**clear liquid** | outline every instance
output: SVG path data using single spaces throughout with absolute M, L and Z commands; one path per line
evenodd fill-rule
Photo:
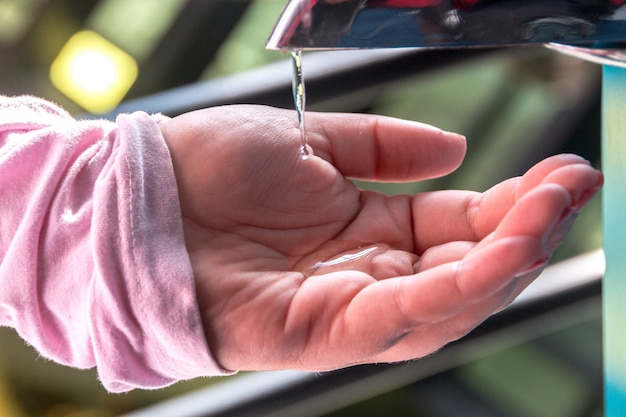
M 377 247 L 370 247 L 355 253 L 344 254 L 336 258 L 326 261 L 321 261 L 316 263 L 311 267 L 317 269 L 325 267 L 330 267 L 352 262 L 355 262 L 365 258 L 369 255 L 373 253 L 380 249 Z
M 323 275 L 335 272 L 352 270 L 353 271 L 361 271 L 370 274 L 377 274 L 380 272 L 372 262 L 376 258 L 380 257 L 381 264 L 386 263 L 385 259 L 391 259 L 394 255 L 389 245 L 385 244 L 366 245 L 362 246 L 358 242 L 347 241 L 343 242 L 334 242 L 324 247 L 316 255 L 324 260 L 313 262 L 313 259 L 307 259 L 297 267 L 308 277 L 316 275 Z M 402 275 L 413 273 L 413 270 L 407 270 Z
M 293 77 L 292 86 L 294 102 L 298 117 L 298 122 L 299 126 L 301 143 L 300 148 L 300 155 L 303 160 L 307 160 L 310 155 L 310 152 L 307 143 L 305 124 L 305 113 L 306 95 L 303 75 L 302 70 L 302 55 L 300 50 L 291 50 L 293 69 Z

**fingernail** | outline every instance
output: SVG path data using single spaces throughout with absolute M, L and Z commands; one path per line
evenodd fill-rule
M 454 132 L 444 131 L 444 134 L 446 138 L 456 141 L 466 141 L 466 137 L 464 135 L 460 134 Z
M 569 209 L 565 211 L 560 220 L 549 234 L 545 243 L 548 250 L 552 251 L 562 244 L 565 239 L 570 231 L 573 225 L 578 214 L 576 210 Z
M 564 221 L 569 218 L 573 215 L 575 216 L 577 214 L 578 210 L 574 207 L 569 207 L 563 211 L 559 219 L 556 224 L 556 228 L 557 227 Z
M 598 178 L 596 184 L 591 188 L 583 192 L 576 203 L 574 205 L 574 209 L 579 209 L 585 206 L 597 193 L 601 189 L 604 182 L 604 178 L 601 172 L 598 171 L 597 174 Z
M 535 262 L 518 274 L 518 276 L 525 275 L 540 268 L 544 268 L 549 262 L 550 260 L 550 256 L 548 255 L 545 257 L 540 259 Z

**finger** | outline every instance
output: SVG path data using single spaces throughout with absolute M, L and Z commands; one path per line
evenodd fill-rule
M 419 273 L 446 263 L 458 261 L 462 259 L 476 246 L 476 242 L 466 241 L 454 241 L 431 247 L 425 251 L 414 266 L 415 273 Z
M 422 357 L 438 350 L 449 343 L 465 336 L 491 316 L 501 311 L 513 301 L 540 273 L 542 269 L 536 269 L 530 273 L 514 279 L 494 294 L 479 302 L 468 306 L 458 313 L 445 320 L 420 326 L 414 330 L 405 332 L 403 337 L 397 339 L 397 343 L 391 346 L 385 351 L 372 357 L 367 361 L 374 363 L 403 361 Z
M 345 176 L 365 180 L 388 181 L 413 181 L 441 176 L 449 173 L 457 168 L 463 160 L 466 149 L 465 137 L 457 134 L 446 132 L 426 124 L 375 115 L 343 114 L 325 114 L 312 112 L 307 114 L 307 136 L 315 154 L 329 161 Z
M 554 157 L 540 163 L 522 178 L 514 178 L 503 182 L 482 193 L 447 191 L 419 194 L 412 197 L 413 225 L 416 252 L 420 253 L 430 247 L 457 240 L 480 242 L 496 229 L 505 215 L 524 195 L 543 183 L 553 183 L 562 186 L 569 194 L 572 201 L 572 209 L 579 210 L 600 189 L 603 180 L 602 174 L 580 158 L 572 155 L 565 155 L 564 158 Z M 436 223 L 431 222 L 433 218 L 437 219 Z
M 591 168 L 589 162 L 579 156 L 572 154 L 560 154 L 544 159 L 532 167 L 523 175 L 522 180 L 516 192 L 518 197 L 524 194 L 531 189 L 540 184 L 543 183 L 547 176 L 553 172 L 563 167 L 581 164 Z
M 573 164 L 556 169 L 543 180 L 542 184 L 551 183 L 558 184 L 568 190 L 573 202 L 572 207 L 573 210 L 580 210 L 599 190 L 603 183 L 603 177 L 600 171 L 595 171 L 590 172 L 589 166 L 585 164 Z
M 480 241 L 482 237 L 482 231 L 477 228 L 478 218 L 486 213 L 480 211 L 482 196 L 479 192 L 445 190 L 440 191 L 421 193 L 411 197 L 412 225 L 415 251 L 419 254 L 423 254 L 427 249 L 454 241 Z M 505 202 L 507 210 L 509 204 Z
M 412 197 L 411 204 L 415 252 L 419 254 L 423 253 L 430 248 L 454 241 L 466 241 L 479 242 L 493 232 L 504 216 L 515 203 L 514 196 L 515 180 L 510 180 L 501 184 L 491 193 L 481 193 L 466 191 L 445 190 L 418 194 Z
M 499 239 L 514 236 L 532 236 L 541 240 L 546 248 L 550 245 L 550 238 L 561 222 L 569 219 L 571 212 L 572 203 L 570 195 L 566 189 L 556 184 L 543 184 L 530 191 L 519 200 L 504 217 L 494 232 L 480 241 L 472 250 L 477 251 Z M 559 230 L 558 234 L 562 235 L 563 231 Z
M 534 266 L 543 256 L 542 244 L 534 237 L 514 237 L 500 240 L 459 262 L 444 264 L 414 276 L 379 281 L 362 289 L 353 299 L 346 309 L 341 321 L 351 339 L 368 344 L 362 335 L 366 335 L 372 339 L 373 347 L 389 349 L 402 336 L 422 326 L 443 321 L 467 309 L 511 283 L 518 276 Z M 494 312 L 502 303 L 498 303 L 493 306 Z
M 572 204 L 571 196 L 567 190 L 561 186 L 556 184 L 544 184 L 530 191 L 521 199 L 516 204 L 505 216 L 496 229 L 494 235 L 494 239 L 498 239 L 506 237 L 523 235 L 536 237 L 545 240 L 558 222 L 562 220 L 564 215 L 569 214 Z
M 509 292 L 509 293 L 495 313 L 499 312 L 505 309 L 529 286 L 539 277 L 544 270 L 546 265 L 542 265 L 544 266 L 539 266 L 528 273 L 518 277 L 514 285 Z
M 573 208 L 580 209 L 601 187 L 603 180 L 602 174 L 590 166 L 588 162 L 578 156 L 565 154 L 552 157 L 540 162 L 532 168 L 522 177 L 513 178 L 496 185 L 479 196 L 475 196 L 473 201 L 467 204 L 468 210 L 467 215 L 468 225 L 471 226 L 477 239 L 483 238 L 492 232 L 500 223 L 502 219 L 516 203 L 535 188 L 544 184 L 557 184 L 564 188 L 569 194 Z
M 592 168 L 586 163 L 577 163 L 558 167 L 543 178 L 542 182 L 518 196 L 514 205 L 497 226 L 495 232 L 486 237 L 478 244 L 477 249 L 495 239 L 505 236 L 510 236 L 520 234 L 529 234 L 537 237 L 542 236 L 553 249 L 561 243 L 569 231 L 578 211 L 597 193 L 603 182 L 602 174 Z
M 518 236 L 530 236 L 536 238 L 546 250 L 544 259 L 536 259 L 536 266 L 539 267 L 548 262 L 548 251 L 554 249 L 562 240 L 573 220 L 569 214 L 570 202 L 569 193 L 561 186 L 554 184 L 544 184 L 527 193 L 511 210 L 504 218 L 494 233 L 477 244 L 472 242 L 452 242 L 435 247 L 426 251 L 419 262 L 419 272 L 442 263 L 452 261 L 481 250 L 490 245 L 496 240 Z M 521 281 L 520 290 L 526 287 L 536 276 Z

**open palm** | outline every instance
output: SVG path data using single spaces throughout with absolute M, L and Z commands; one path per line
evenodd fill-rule
M 327 370 L 360 363 L 389 362 L 419 358 L 468 333 L 490 315 L 508 305 L 537 275 L 565 236 L 577 212 L 601 186 L 603 176 L 577 155 L 559 155 L 541 162 L 522 177 L 505 181 L 484 193 L 445 191 L 391 197 L 359 190 L 348 178 L 382 181 L 413 181 L 444 175 L 454 170 L 462 161 L 466 146 L 463 138 L 426 125 L 377 116 L 307 113 L 307 135 L 314 155 L 306 161 L 298 157 L 299 136 L 294 112 L 259 106 L 226 106 L 189 113 L 166 122 L 161 128 L 172 154 L 180 195 L 186 242 L 196 279 L 198 300 L 206 334 L 213 354 L 224 368 L 236 370 L 286 369 Z

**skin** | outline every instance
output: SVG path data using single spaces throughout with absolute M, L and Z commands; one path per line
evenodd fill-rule
M 556 247 L 563 241 L 577 213 L 602 186 L 602 175 L 577 155 L 558 155 L 540 162 L 523 176 L 506 180 L 483 193 L 447 190 L 413 195 L 390 196 L 359 190 L 348 178 L 381 181 L 414 181 L 446 175 L 459 167 L 466 152 L 465 138 L 419 123 L 371 115 L 307 113 L 307 135 L 313 154 L 306 162 L 299 158 L 299 134 L 295 112 L 260 106 L 228 106 L 187 113 L 162 124 L 162 132 L 170 149 L 179 189 L 185 239 L 196 281 L 198 302 L 211 352 L 226 370 L 296 369 L 322 371 L 363 363 L 404 361 L 426 356 L 464 335 L 507 305 L 538 276 Z

